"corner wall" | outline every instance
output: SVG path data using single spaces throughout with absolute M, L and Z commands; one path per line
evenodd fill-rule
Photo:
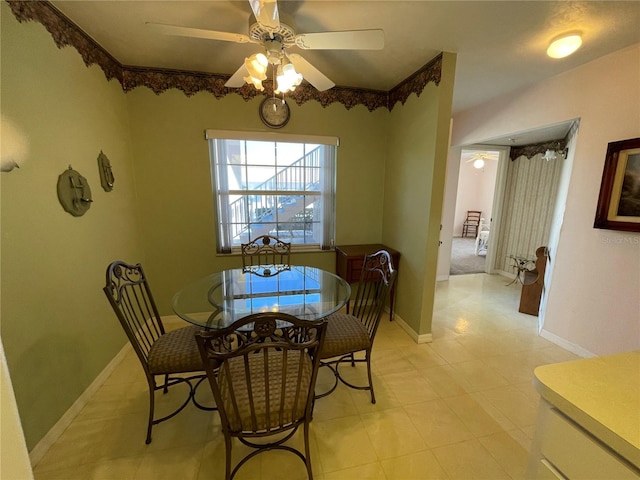
M 444 192 L 456 55 L 451 53 L 443 53 L 442 76 L 439 86 L 428 84 L 418 98 L 412 94 L 404 105 L 398 105 L 391 111 L 390 136 L 387 148 L 387 163 L 385 175 L 385 189 L 383 243 L 397 249 L 401 254 L 395 312 L 416 333 L 418 341 L 425 341 L 430 338 L 442 209 Z
M 139 88 L 127 94 L 130 115 L 136 179 L 144 247 L 148 266 L 145 270 L 153 281 L 154 296 L 162 315 L 172 313 L 170 300 L 182 286 L 212 272 L 241 266 L 240 255 L 217 255 L 215 216 L 208 143 L 204 138 L 204 129 L 274 132 L 263 125 L 258 116 L 258 108 L 263 96 L 247 102 L 233 94 L 218 100 L 207 92 L 188 97 L 174 89 L 157 96 L 147 88 Z M 337 136 L 340 140 L 337 155 L 337 180 L 336 203 L 337 244 L 379 243 L 382 233 L 383 187 L 389 112 L 383 108 L 370 112 L 361 105 L 348 110 L 339 103 L 324 108 L 314 100 L 299 106 L 290 99 L 291 120 L 279 133 Z M 335 271 L 335 251 L 292 253 L 292 262 L 308 264 L 331 271 Z

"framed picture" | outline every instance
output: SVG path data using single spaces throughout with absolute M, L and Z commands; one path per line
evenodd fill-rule
M 636 232 L 640 232 L 640 138 L 626 140 L 609 143 L 606 156 L 594 226 L 596 228 Z

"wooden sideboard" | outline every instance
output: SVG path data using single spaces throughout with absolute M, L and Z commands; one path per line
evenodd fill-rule
M 335 247 L 336 253 L 336 274 L 351 284 L 359 281 L 365 256 L 380 250 L 385 250 L 391 255 L 392 263 L 394 270 L 398 270 L 400 256 L 399 252 L 382 244 L 361 244 L 359 245 L 343 245 Z M 393 321 L 393 312 L 395 297 L 395 283 L 390 292 L 390 311 L 389 318 Z

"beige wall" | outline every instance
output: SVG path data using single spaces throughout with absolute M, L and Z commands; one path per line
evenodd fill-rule
M 138 240 L 126 98 L 117 82 L 107 82 L 98 67 L 87 68 L 76 51 L 70 48 L 59 50 L 43 27 L 35 23 L 18 24 L 4 1 L 1 7 L 1 81 L 2 115 L 26 135 L 29 154 L 23 167 L 1 175 L 1 335 L 28 446 L 32 448 L 62 415 L 127 341 L 106 302 L 102 289 L 107 263 L 121 256 L 145 261 Z M 85 216 L 76 218 L 65 212 L 58 202 L 56 186 L 58 177 L 70 165 L 85 176 L 90 184 L 94 202 Z M 97 159 L 101 149 L 111 160 L 116 179 L 114 191 L 107 193 L 100 187 Z
M 594 229 L 593 223 L 608 142 L 638 137 L 640 132 L 640 44 L 614 53 L 538 84 L 517 94 L 506 96 L 455 116 L 452 143 L 457 146 L 478 143 L 484 140 L 576 119 L 581 120 L 573 148 L 573 165 L 566 186 L 561 179 L 561 189 L 566 192 L 566 204 L 559 205 L 551 234 L 557 241 L 551 252 L 553 260 L 545 311 L 541 317 L 543 335 L 583 355 L 603 355 L 640 348 L 640 234 Z
M 189 98 L 176 90 L 157 95 L 142 87 L 125 95 L 116 81 L 107 82 L 99 67 L 86 67 L 74 48 L 58 49 L 42 25 L 31 22 L 19 24 L 2 1 L 2 111 L 28 138 L 30 153 L 23 168 L 0 176 L 2 237 L 1 256 L 1 334 L 29 450 L 38 443 L 123 346 L 126 340 L 103 294 L 105 267 L 115 259 L 143 263 L 162 314 L 171 313 L 170 297 L 185 282 L 210 272 L 239 264 L 239 258 L 215 255 L 215 234 L 208 149 L 203 133 L 206 128 L 265 130 L 258 117 L 258 99 L 246 102 L 234 94 L 219 100 L 204 92 Z M 430 258 L 436 248 L 442 186 L 431 189 L 443 176 L 450 108 L 455 56 L 447 56 L 440 86 L 428 85 L 420 97 L 394 109 L 394 117 L 384 108 L 369 113 L 362 105 L 348 110 L 338 103 L 325 108 L 313 101 L 300 106 L 291 101 L 292 120 L 282 132 L 340 136 L 337 172 L 337 243 L 342 244 L 384 242 L 399 250 L 418 275 L 399 283 L 398 307 L 408 324 L 425 333 L 429 329 L 434 284 L 427 281 L 436 265 Z M 84 217 L 76 218 L 63 211 L 56 197 L 56 179 L 70 164 L 90 181 L 94 202 Z M 99 183 L 97 157 L 101 150 L 110 158 L 116 180 L 113 192 L 103 192 Z M 297 253 L 294 261 L 334 270 L 335 253 Z M 414 228 L 415 212 L 403 197 L 425 206 L 418 234 Z M 387 167 L 389 136 L 394 135 L 393 145 L 402 150 Z M 416 297 L 401 292 L 406 287 L 421 289 L 424 283 L 429 294 Z M 403 172 L 401 177 L 384 180 L 389 168 Z M 385 188 L 392 191 L 390 208 L 385 208 Z M 391 121 L 397 119 L 403 126 L 391 128 Z M 394 215 L 385 227 L 384 217 L 388 214 Z

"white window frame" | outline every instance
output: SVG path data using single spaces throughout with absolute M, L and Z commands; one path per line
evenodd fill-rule
M 321 167 L 321 192 L 317 195 L 321 197 L 323 217 L 321 221 L 321 241 L 317 243 L 292 243 L 292 249 L 317 250 L 327 250 L 334 247 L 335 239 L 335 200 L 337 148 L 339 144 L 339 137 L 287 134 L 268 132 L 232 131 L 207 129 L 204 136 L 209 145 L 212 186 L 214 205 L 217 216 L 217 253 L 233 253 L 239 251 L 239 245 L 233 245 L 230 217 L 229 196 L 243 193 L 239 191 L 231 191 L 226 180 L 226 163 L 217 163 L 216 159 L 225 157 L 225 140 L 256 141 L 291 143 L 319 144 L 335 148 L 324 149 L 325 153 Z M 296 195 L 302 192 L 291 192 L 284 190 L 274 190 L 272 191 L 261 191 L 261 194 L 278 195 L 282 192 Z

